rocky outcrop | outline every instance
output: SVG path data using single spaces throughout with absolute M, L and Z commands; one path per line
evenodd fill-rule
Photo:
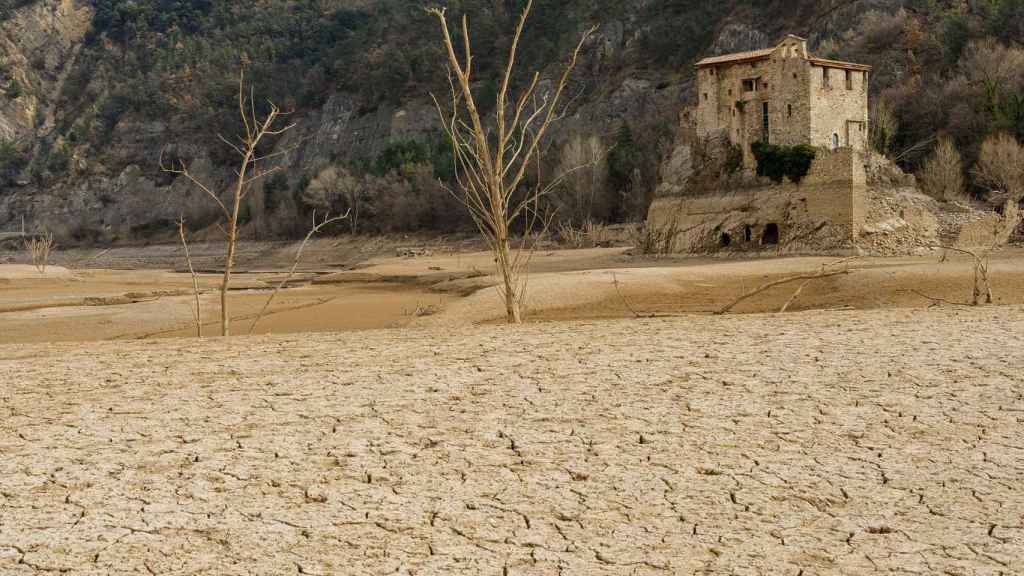
M 0 26 L 0 139 L 9 140 L 25 139 L 52 129 L 55 97 L 60 91 L 64 79 L 73 66 L 83 38 L 90 26 L 92 10 L 89 4 L 82 0 L 38 0 L 12 12 Z

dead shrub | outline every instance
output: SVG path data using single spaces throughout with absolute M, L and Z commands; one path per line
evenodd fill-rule
M 978 161 L 973 171 L 978 183 L 989 190 L 988 200 L 999 206 L 1009 200 L 1019 201 L 1024 198 L 1024 147 L 1012 136 L 1006 133 L 989 136 L 983 143 Z
M 31 238 L 25 242 L 25 249 L 32 264 L 40 274 L 45 274 L 52 251 L 55 246 L 54 238 L 52 233 L 47 232 L 43 235 Z
M 968 199 L 965 192 L 962 157 L 951 138 L 947 137 L 941 137 L 932 155 L 925 163 L 919 175 L 919 180 L 922 191 L 936 199 L 945 202 L 964 201 Z
M 584 231 L 572 225 L 573 224 L 567 221 L 559 224 L 557 228 L 557 234 L 559 241 L 563 244 L 575 249 L 582 248 L 586 241 L 586 235 Z

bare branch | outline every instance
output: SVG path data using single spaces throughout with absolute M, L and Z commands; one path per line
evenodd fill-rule
M 314 236 L 327 226 L 331 224 L 348 218 L 349 212 L 339 216 L 331 218 L 327 214 L 322 222 L 317 223 L 315 210 L 313 216 L 313 224 L 297 251 L 291 268 L 287 276 L 277 285 L 264 305 L 251 324 L 249 332 L 250 335 L 254 334 L 258 324 L 263 318 L 278 294 L 294 276 L 301 261 L 302 255 L 307 245 Z

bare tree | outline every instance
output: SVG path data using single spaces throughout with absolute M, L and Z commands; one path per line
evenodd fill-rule
M 931 296 L 917 290 L 908 290 L 911 292 L 932 301 L 933 305 L 948 304 L 959 306 L 980 306 L 993 303 L 994 299 L 989 270 L 989 259 L 996 246 L 983 249 L 970 249 L 946 246 L 933 246 L 933 248 L 939 248 L 943 250 L 940 263 L 946 262 L 949 258 L 949 253 L 954 252 L 970 256 L 974 262 L 974 279 L 972 293 L 972 298 L 970 302 L 959 302 Z
M 995 39 L 990 38 L 972 42 L 967 46 L 960 61 L 960 67 L 969 82 L 982 88 L 985 94 L 986 102 L 989 112 L 998 117 L 1002 112 L 1007 96 L 1018 91 L 1024 81 L 1024 50 L 1014 46 L 1007 46 Z
M 201 295 L 198 280 L 198 276 L 192 262 L 190 251 L 186 237 L 185 221 L 182 215 L 178 221 L 178 227 L 179 235 L 183 248 L 186 261 L 192 280 L 195 303 L 194 312 L 194 319 L 197 337 L 202 339 L 203 335 L 201 303 Z
M 947 137 L 941 137 L 932 155 L 925 163 L 919 176 L 920 183 L 924 192 L 938 200 L 947 202 L 966 199 L 964 189 L 963 166 L 961 156 L 951 138 Z
M 47 232 L 41 235 L 33 237 L 25 242 L 25 249 L 29 256 L 30 261 L 40 274 L 45 274 L 49 262 L 50 256 L 55 245 L 54 237 L 52 233 Z
M 1024 147 L 1010 134 L 996 134 L 988 137 L 983 143 L 978 160 L 973 172 L 979 183 L 990 190 L 989 199 L 993 204 L 1001 204 L 1007 201 L 1021 201 L 1024 197 Z
M 520 200 L 515 196 L 526 177 L 531 162 L 539 163 L 542 141 L 550 126 L 559 116 L 558 104 L 566 89 L 585 42 L 595 31 L 596 27 L 585 32 L 552 92 L 539 93 L 540 75 L 537 71 L 517 97 L 510 98 L 511 82 L 523 30 L 534 0 L 528 0 L 516 26 L 503 76 L 496 96 L 494 129 L 486 128 L 473 93 L 473 63 L 468 17 L 462 17 L 462 56 L 458 55 L 449 29 L 445 9 L 431 8 L 427 12 L 437 18 L 447 53 L 451 103 L 446 109 L 434 98 L 445 131 L 453 146 L 460 200 L 467 208 L 493 253 L 502 282 L 500 287 L 505 303 L 507 321 L 512 324 L 522 323 L 526 284 L 525 270 L 536 245 L 529 237 L 531 230 L 544 220 L 539 211 L 540 199 L 551 191 L 557 180 L 546 186 L 535 184 Z M 510 229 L 521 217 L 526 223 L 522 241 L 513 248 Z
M 267 138 L 282 134 L 292 128 L 294 123 L 277 129 L 276 124 L 284 113 L 272 102 L 267 102 L 269 111 L 261 116 L 257 111 L 254 89 L 250 87 L 247 95 L 244 66 L 239 74 L 238 107 L 244 130 L 237 138 L 237 143 L 220 136 L 221 141 L 232 148 L 240 157 L 239 166 L 236 170 L 236 178 L 226 203 L 221 199 L 220 195 L 192 174 L 184 161 L 165 166 L 162 154 L 160 164 L 163 171 L 183 176 L 213 200 L 221 211 L 226 223 L 226 249 L 222 282 L 220 288 L 221 312 L 221 334 L 225 337 L 230 336 L 230 317 L 227 297 L 234 267 L 239 233 L 239 217 L 243 201 L 251 190 L 252 184 L 280 170 L 280 166 L 267 166 L 272 159 L 286 154 L 288 150 L 264 154 L 260 150 L 260 146 Z

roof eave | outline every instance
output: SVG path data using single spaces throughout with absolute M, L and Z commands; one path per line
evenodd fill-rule
M 808 60 L 812 65 L 816 65 L 824 67 L 829 67 L 862 71 L 870 71 L 874 68 L 870 65 L 839 61 L 819 58 L 809 58 Z
M 726 65 L 739 64 L 766 60 L 770 59 L 770 55 L 763 55 L 761 56 L 755 56 L 733 59 L 722 60 L 702 61 L 697 62 L 694 66 L 697 68 L 703 68 L 715 66 Z

